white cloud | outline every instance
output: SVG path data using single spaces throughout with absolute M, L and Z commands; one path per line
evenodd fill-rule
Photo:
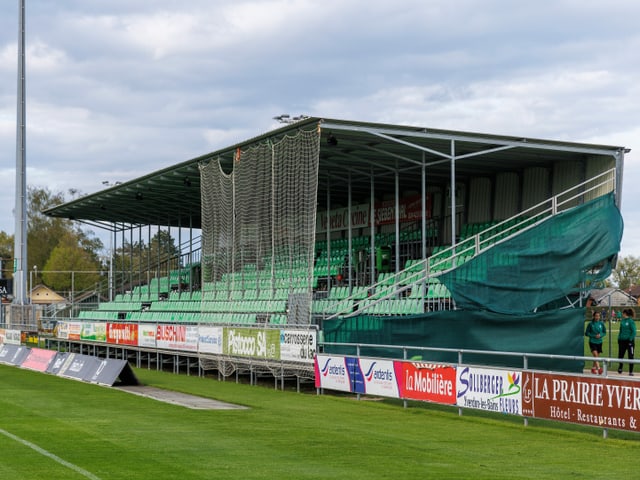
M 640 180 L 640 146 L 632 145 L 640 136 L 640 68 L 637 60 L 640 38 L 636 25 L 640 4 L 622 0 L 601 1 L 568 0 L 514 5 L 506 0 L 419 1 L 343 0 L 244 0 L 212 2 L 208 0 L 136 2 L 117 0 L 106 2 L 32 0 L 27 5 L 27 144 L 28 182 L 34 185 L 52 185 L 64 190 L 75 186 L 87 193 L 101 188 L 101 180 L 123 181 L 249 138 L 277 126 L 271 118 L 280 113 L 300 114 L 627 146 L 633 149 L 626 159 L 623 206 L 625 221 L 624 251 L 640 255 L 639 194 L 633 186 Z M 15 150 L 17 5 L 4 1 L 0 5 L 0 200 L 4 205 L 13 203 Z M 13 231 L 13 218 L 6 210 L 0 221 L 0 230 Z

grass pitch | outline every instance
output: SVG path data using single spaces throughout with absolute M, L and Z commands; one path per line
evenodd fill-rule
M 492 416 L 466 410 L 460 418 L 455 408 L 418 404 L 404 410 L 398 402 L 357 400 L 353 397 L 304 394 L 202 378 L 182 376 L 147 370 L 135 370 L 142 383 L 249 406 L 249 410 L 192 410 L 111 389 L 0 365 L 0 479 L 129 479 L 361 479 L 468 478 L 481 479 L 514 478 L 634 478 L 640 438 L 627 432 L 610 432 L 609 439 L 603 439 L 601 430 L 532 420 L 525 428 L 520 417 Z M 600 459 L 611 459 L 604 468 Z

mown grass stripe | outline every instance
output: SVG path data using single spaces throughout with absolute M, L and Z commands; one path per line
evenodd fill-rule
M 71 463 L 40 447 L 5 430 L 0 428 L 0 433 L 5 436 L 28 447 L 45 456 L 70 469 L 91 480 L 101 480 L 99 477 Z

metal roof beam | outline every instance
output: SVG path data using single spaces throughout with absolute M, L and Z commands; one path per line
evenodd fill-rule
M 456 161 L 473 157 L 477 156 L 486 155 L 492 153 L 498 152 L 515 148 L 515 146 L 510 145 L 502 146 L 485 150 L 480 151 L 456 156 Z
M 362 132 L 403 143 L 403 141 L 394 138 L 393 135 L 408 137 L 415 137 L 428 139 L 453 140 L 457 142 L 467 142 L 481 144 L 489 144 L 493 145 L 500 144 L 504 146 L 560 151 L 574 153 L 615 156 L 619 147 L 614 147 L 607 149 L 596 146 L 592 147 L 573 144 L 567 144 L 560 142 L 553 144 L 538 140 L 525 138 L 519 139 L 502 138 L 494 136 L 474 136 L 466 134 L 450 134 L 430 132 L 426 129 L 420 130 L 403 130 L 386 128 L 359 127 L 328 122 L 322 124 L 322 128 L 329 128 L 338 130 Z M 405 144 L 422 150 L 424 148 L 411 143 L 407 142 Z M 448 157 L 448 155 L 433 151 L 433 153 Z
M 378 168 L 389 171 L 393 173 L 394 173 L 398 170 L 384 165 L 374 163 L 374 162 L 364 159 L 364 160 L 351 154 L 348 154 L 343 152 L 337 151 L 337 155 L 342 156 L 349 159 L 354 159 L 362 162 L 363 161 L 367 164 L 376 166 Z
M 405 156 L 390 152 L 388 152 L 380 148 L 374 147 L 367 145 L 365 148 L 381 154 L 386 155 L 390 157 L 410 163 L 412 163 L 418 166 L 422 166 L 422 162 L 409 158 Z

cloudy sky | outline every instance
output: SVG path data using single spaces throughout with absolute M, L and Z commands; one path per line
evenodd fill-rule
M 640 255 L 640 61 L 640 2 L 633 0 L 544 0 L 533 2 L 506 0 L 254 0 L 27 0 L 27 183 L 56 192 L 76 188 L 87 194 L 103 188 L 102 181 L 124 181 L 241 141 L 277 127 L 273 115 L 288 113 L 623 146 L 632 149 L 625 161 L 623 208 L 625 227 L 622 255 Z M 0 203 L 0 230 L 14 232 L 18 0 L 0 1 Z

